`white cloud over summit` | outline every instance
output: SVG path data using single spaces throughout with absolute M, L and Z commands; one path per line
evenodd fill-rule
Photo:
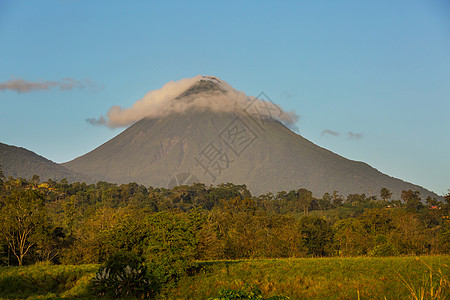
M 146 117 L 161 117 L 173 113 L 182 113 L 189 109 L 210 109 L 214 111 L 227 112 L 237 112 L 247 110 L 247 112 L 252 114 L 256 113 L 281 121 L 292 128 L 299 117 L 293 112 L 284 112 L 280 107 L 269 101 L 247 96 L 244 92 L 238 91 L 233 88 L 227 83 L 215 77 L 198 75 L 192 78 L 187 78 L 176 81 L 171 81 L 166 84 L 160 89 L 149 91 L 143 98 L 138 100 L 130 108 L 123 108 L 119 106 L 112 106 L 107 113 L 106 116 L 102 116 L 96 119 L 89 118 L 86 121 L 94 125 L 104 125 L 111 128 L 124 127 L 128 126 Z M 209 81 L 217 85 L 224 93 L 204 92 L 195 94 L 182 99 L 176 98 L 200 81 Z

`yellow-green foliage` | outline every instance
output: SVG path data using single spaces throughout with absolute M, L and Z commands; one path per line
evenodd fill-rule
M 164 289 L 163 299 L 205 299 L 217 297 L 220 290 L 229 289 L 239 291 L 248 284 L 256 286 L 260 289 L 264 298 L 279 295 L 286 296 L 292 299 L 449 299 L 450 295 L 450 256 L 425 256 L 423 257 L 398 257 L 314 258 L 220 261 L 199 262 L 200 271 L 192 276 L 181 278 L 177 286 Z M 31 299 L 80 298 L 93 298 L 90 289 L 90 281 L 98 269 L 98 265 L 56 266 L 43 264 L 22 267 L 0 267 L 0 299 L 26 298 Z
M 77 266 L 63 265 L 56 266 L 43 263 L 33 265 L 20 267 L 0 267 L 0 298 L 5 299 L 31 298 L 36 299 L 48 299 L 72 297 L 89 296 L 89 288 L 90 280 L 95 274 L 98 269 L 97 265 L 79 265 Z
M 217 296 L 220 290 L 225 289 L 239 290 L 246 284 L 257 285 L 260 289 L 264 297 L 279 295 L 287 296 L 291 299 L 385 299 L 445 299 L 450 296 L 449 275 L 450 256 L 435 256 L 431 257 L 397 257 L 377 258 L 369 257 L 347 258 L 311 258 L 268 260 L 247 260 L 212 262 L 201 262 L 203 268 L 198 276 L 184 278 L 177 287 L 168 294 L 168 298 L 205 299 Z M 414 298 L 410 288 L 416 291 L 424 291 L 424 298 Z M 431 289 L 435 292 L 439 290 L 440 298 L 431 297 Z M 433 277 L 433 283 L 429 283 L 430 271 Z

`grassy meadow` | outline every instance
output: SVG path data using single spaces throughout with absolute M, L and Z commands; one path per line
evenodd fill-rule
M 89 298 L 90 290 L 90 281 L 94 276 L 98 269 L 98 265 L 78 265 L 74 266 L 68 265 L 51 265 L 42 263 L 28 266 L 0 267 L 0 299 L 44 299 L 67 298 L 79 298 L 77 297 Z
M 248 284 L 258 286 L 264 297 L 279 295 L 287 296 L 291 299 L 448 299 L 450 290 L 450 256 L 425 256 L 421 257 L 398 257 L 376 258 L 361 257 L 353 258 L 312 258 L 222 261 L 207 261 L 199 262 L 198 272 L 192 276 L 182 278 L 176 287 L 167 290 L 158 297 L 164 299 L 207 299 L 217 296 L 219 291 L 223 289 L 241 290 Z M 90 293 L 90 280 L 98 269 L 98 265 L 60 266 L 39 264 L 31 266 L 0 268 L 0 299 L 18 299 L 94 298 Z

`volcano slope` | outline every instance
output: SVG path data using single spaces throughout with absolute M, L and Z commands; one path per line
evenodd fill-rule
M 283 113 L 281 109 L 270 103 L 249 97 L 244 107 L 232 99 L 233 95 L 218 81 L 201 80 L 189 87 L 175 99 L 175 103 L 193 103 L 198 99 L 202 99 L 201 105 L 186 106 L 183 111 L 171 111 L 160 116 L 154 116 L 141 119 L 117 136 L 90 152 L 63 165 L 69 169 L 96 179 L 119 183 L 136 182 L 147 186 L 166 187 L 197 182 L 212 184 L 231 182 L 237 184 L 245 184 L 253 194 L 259 194 L 305 188 L 312 191 L 315 196 L 320 197 L 326 192 L 331 193 L 335 190 L 344 195 L 355 193 L 364 193 L 368 195 L 377 195 L 382 187 L 386 187 L 398 197 L 402 190 L 418 190 L 422 197 L 437 195 L 421 187 L 386 175 L 364 163 L 349 160 L 314 144 L 286 127 L 276 116 Z M 204 104 L 209 102 L 220 101 L 221 106 L 226 108 L 229 100 L 228 108 L 219 110 L 213 105 Z
M 6 144 L 0 143 L 0 165 L 5 177 L 9 177 L 31 179 L 34 175 L 38 175 L 42 181 L 50 179 L 55 180 L 60 180 L 65 178 L 69 181 L 86 181 L 90 183 L 91 179 L 84 175 L 76 173 L 27 149 Z

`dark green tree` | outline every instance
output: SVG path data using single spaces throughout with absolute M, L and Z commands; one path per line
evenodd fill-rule
M 318 203 L 319 209 L 324 210 L 326 210 L 330 208 L 331 206 L 332 198 L 330 194 L 329 193 L 325 193 L 322 197 L 321 199 L 318 199 Z
M 364 203 L 368 201 L 365 199 L 367 199 L 365 194 L 364 193 L 362 194 L 349 194 L 347 197 L 346 203 L 348 203 L 352 205 L 359 205 Z
M 403 190 L 401 194 L 401 198 L 406 204 L 407 209 L 410 211 L 414 212 L 419 210 L 425 206 L 421 203 L 420 193 L 419 191 L 405 190 Z
M 386 202 L 389 201 L 392 195 L 392 191 L 391 193 L 387 188 L 383 187 L 380 191 L 380 196 L 382 200 Z
M 372 209 L 365 212 L 359 218 L 368 234 L 374 237 L 380 234 L 386 235 L 395 228 L 393 224 L 393 220 L 390 211 L 382 209 Z
M 343 201 L 343 200 L 342 196 L 338 194 L 338 191 L 334 190 L 332 194 L 332 204 L 334 207 L 338 207 L 342 205 Z
M 449 189 L 449 193 L 444 196 L 445 206 L 446 211 L 447 209 L 447 213 L 450 209 L 450 191 Z
M 439 207 L 441 203 L 435 198 L 430 198 L 432 197 L 428 196 L 425 201 L 428 206 L 429 208 L 430 206 L 430 208 L 434 206 Z
M 150 215 L 146 221 L 147 225 L 148 235 L 145 242 L 143 257 L 153 274 L 160 282 L 165 283 L 176 282 L 190 268 L 194 265 L 194 260 L 196 252 L 196 246 L 197 242 L 193 224 L 185 213 L 177 212 L 161 212 Z
M 306 189 L 302 188 L 302 189 L 297 190 L 297 199 L 296 199 L 303 210 L 304 214 L 308 214 L 308 211 L 311 204 L 313 200 L 312 192 Z
M 307 254 L 317 256 L 330 256 L 333 252 L 333 231 L 329 223 L 325 220 L 319 217 L 313 216 L 303 216 L 299 221 L 299 229 L 301 236 L 301 241 L 304 247 L 305 246 L 307 250 Z
M 4 179 L 4 175 L 1 164 L 0 167 L 0 189 L 3 185 Z M 1 199 L 1 194 L 0 197 Z M 1 192 L 1 188 L 0 190 Z
M 334 237 L 335 245 L 338 251 L 339 255 L 344 256 L 350 256 L 363 255 L 367 254 L 368 249 L 369 245 L 369 238 L 367 232 L 362 223 L 358 218 L 347 218 L 338 221 L 333 225 L 335 233 Z

